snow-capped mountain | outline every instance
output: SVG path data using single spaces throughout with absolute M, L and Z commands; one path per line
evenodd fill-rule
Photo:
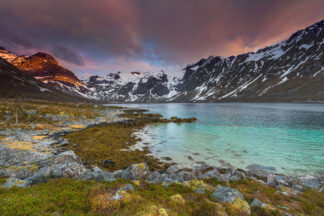
M 94 91 L 94 95 L 102 100 L 110 102 L 200 102 L 233 101 L 324 101 L 324 20 L 297 32 L 288 39 L 282 42 L 257 51 L 225 58 L 217 56 L 212 56 L 207 59 L 203 59 L 184 68 L 183 74 L 180 78 L 176 77 L 171 77 L 164 72 L 156 73 L 141 73 L 137 72 L 127 73 L 117 73 L 109 74 L 105 77 L 93 76 L 87 81 L 88 86 Z
M 152 102 L 165 101 L 173 96 L 177 93 L 175 89 L 178 82 L 179 84 L 179 78 L 173 75 L 168 75 L 162 71 L 157 72 L 140 72 L 120 73 L 122 72 L 112 73 L 109 74 L 105 77 L 95 76 L 91 76 L 88 81 L 87 84 L 90 89 L 93 90 L 95 97 L 105 101 L 112 102 Z
M 29 56 L 18 56 L 1 47 L 0 50 L 0 57 L 6 60 L 13 65 L 37 79 L 64 92 L 65 93 L 77 96 L 87 97 L 90 95 L 90 91 L 84 83 L 79 80 L 75 74 L 71 71 L 61 66 L 51 55 L 44 53 L 37 53 L 33 55 Z
M 162 71 L 156 72 L 150 72 L 110 73 L 103 77 L 99 76 L 92 76 L 87 80 L 82 81 L 77 78 L 74 73 L 63 67 L 51 56 L 42 52 L 31 56 L 18 56 L 0 47 L 0 57 L 6 60 L 21 70 L 46 84 L 59 90 L 66 94 L 109 102 L 121 103 L 126 102 L 207 102 L 230 101 L 324 101 L 324 19 L 307 28 L 294 33 L 291 37 L 282 42 L 257 51 L 229 57 L 210 56 L 206 59 L 202 59 L 195 63 L 187 66 L 180 72 L 174 74 Z

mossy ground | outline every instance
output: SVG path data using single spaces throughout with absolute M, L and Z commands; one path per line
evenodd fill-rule
M 252 208 L 252 214 L 254 211 L 254 215 L 282 215 L 283 212 L 288 212 L 293 215 L 324 215 L 324 192 L 317 192 L 309 189 L 302 193 L 294 195 L 292 189 L 283 187 L 280 189 L 274 187 L 270 187 L 263 184 L 257 181 L 249 179 L 250 180 L 241 180 L 225 184 L 221 183 L 214 179 L 205 180 L 205 182 L 211 185 L 215 186 L 219 184 L 228 186 L 232 188 L 235 188 L 241 192 L 244 196 L 248 203 L 252 202 L 254 198 L 257 198 L 263 202 L 268 204 L 268 208 Z M 279 192 L 288 192 L 288 195 L 285 195 Z M 285 210 L 286 206 L 289 210 L 287 211 Z
M 160 184 L 149 184 L 143 181 L 134 183 L 126 180 L 119 180 L 112 182 L 101 182 L 81 180 L 62 179 L 58 179 L 36 185 L 29 188 L 16 188 L 6 189 L 0 188 L 0 215 L 112 215 L 204 215 L 206 216 L 230 214 L 230 210 L 226 204 L 219 203 L 211 198 L 211 194 L 214 187 L 213 184 L 219 184 L 214 180 L 189 184 L 185 186 L 181 184 L 172 184 L 167 187 Z M 256 196 L 273 208 L 252 208 L 252 215 L 283 215 L 288 212 L 293 215 L 323 215 L 323 210 L 324 194 L 309 190 L 294 196 L 276 195 L 273 189 L 252 180 L 246 180 L 233 183 L 229 183 L 229 186 L 240 189 L 248 203 Z M 125 194 L 125 198 L 119 201 L 112 201 L 109 199 L 116 191 L 128 183 L 132 183 L 136 191 Z M 205 194 L 198 194 L 194 190 L 198 183 L 207 185 L 208 189 Z M 289 210 L 278 208 L 277 204 L 288 207 Z M 255 189 L 247 189 L 251 187 Z
M 152 170 L 162 170 L 168 167 L 170 165 L 162 162 L 152 156 L 146 155 L 151 152 L 146 148 L 142 151 L 138 150 L 130 151 L 129 148 L 134 145 L 140 140 L 133 136 L 134 132 L 141 129 L 147 124 L 159 122 L 163 121 L 161 115 L 155 114 L 144 113 L 144 110 L 129 110 L 121 117 L 134 119 L 134 121 L 124 124 L 109 124 L 111 125 L 93 127 L 80 132 L 73 133 L 65 136 L 70 142 L 69 148 L 76 152 L 81 159 L 91 165 L 95 164 L 104 169 L 112 171 L 126 168 L 135 163 L 146 162 Z M 111 160 L 115 162 L 115 164 L 108 167 L 103 167 L 102 164 L 104 160 Z
M 100 117 L 100 112 L 108 107 L 102 106 L 97 106 L 93 104 L 83 104 L 56 102 L 30 101 L 24 101 L 22 102 L 14 100 L 0 100 L 0 126 L 4 128 L 17 128 L 30 129 L 29 124 L 56 124 L 49 118 L 44 118 L 45 114 L 56 115 L 64 115 L 69 116 L 69 120 L 72 121 L 77 120 L 81 118 L 87 119 L 91 118 Z M 29 110 L 36 110 L 38 114 L 30 115 L 25 113 Z M 110 107 L 108 108 L 115 109 L 122 109 L 119 107 Z

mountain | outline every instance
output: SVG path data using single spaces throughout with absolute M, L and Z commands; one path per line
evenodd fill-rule
M 18 56 L 1 47 L 0 50 L 0 57 L 6 60 L 15 66 L 19 69 L 29 74 L 35 78 L 66 93 L 71 95 L 78 96 L 88 97 L 90 91 L 84 83 L 80 81 L 74 73 L 63 67 L 50 55 L 45 53 L 37 53 L 33 55 L 29 56 Z
M 34 78 L 30 75 L 20 70 L 0 57 L 0 98 L 19 98 L 23 99 L 25 98 L 29 99 L 29 98 L 46 100 L 65 101 L 79 101 L 84 99 L 78 97 L 71 97 L 70 95 L 62 93 L 62 92 Z
M 88 87 L 94 92 L 93 96 L 102 100 L 110 102 L 151 102 L 164 101 L 173 96 L 175 91 L 175 85 L 178 81 L 178 78 L 176 77 L 169 76 L 162 71 L 155 73 L 144 72 L 144 73 L 139 72 L 121 73 L 122 72 L 108 74 L 106 77 L 94 76 L 90 77 L 87 83 Z
M 93 90 L 95 96 L 103 100 L 110 102 L 207 102 L 232 101 L 324 101 L 324 20 L 323 20 L 307 28 L 294 33 L 291 37 L 280 43 L 261 49 L 256 52 L 251 52 L 235 56 L 225 58 L 217 56 L 211 56 L 206 59 L 202 59 L 195 63 L 191 64 L 184 68 L 181 77 L 171 77 L 163 72 L 155 73 L 141 73 L 137 72 L 127 73 L 113 73 L 109 74 L 105 77 L 93 76 L 85 83 Z

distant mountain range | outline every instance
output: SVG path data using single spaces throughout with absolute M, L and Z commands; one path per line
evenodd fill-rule
M 307 28 L 299 31 L 283 42 L 252 52 L 225 58 L 217 56 L 212 56 L 189 65 L 176 75 L 168 74 L 162 71 L 155 73 L 151 72 L 109 73 L 104 77 L 92 76 L 87 80 L 81 81 L 70 71 L 60 66 L 52 56 L 43 53 L 39 53 L 31 56 L 17 56 L 4 49 L 0 49 L 0 57 L 5 59 L 19 69 L 31 75 L 35 78 L 67 94 L 81 96 L 106 102 L 118 103 L 127 102 L 209 102 L 232 101 L 248 101 L 265 102 L 280 101 L 284 102 L 301 101 L 324 101 L 324 19 Z

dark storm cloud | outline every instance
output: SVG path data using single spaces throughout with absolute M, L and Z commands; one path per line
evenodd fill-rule
M 22 52 L 46 51 L 70 64 L 78 66 L 100 65 L 104 68 L 112 66 L 108 64 L 129 64 L 129 69 L 133 66 L 149 69 L 157 65 L 180 65 L 192 62 L 210 55 L 219 55 L 223 56 L 234 55 L 266 46 L 284 39 L 294 32 L 324 18 L 324 0 L 204 0 L 200 1 L 190 0 L 94 0 L 75 0 L 71 1 L 61 0 L 11 0 L 1 2 L 0 9 L 0 44 L 10 50 Z

